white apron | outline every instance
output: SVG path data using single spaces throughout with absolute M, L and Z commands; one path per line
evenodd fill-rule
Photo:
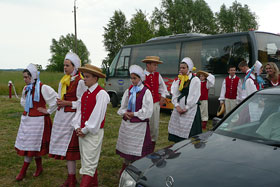
M 168 132 L 171 134 L 178 136 L 182 138 L 188 138 L 197 110 L 197 105 L 195 105 L 195 106 L 191 108 L 185 113 L 181 115 L 177 112 L 176 108 L 173 109 L 170 119 L 168 127 Z M 182 99 L 181 97 L 179 104 L 181 108 L 185 108 L 185 95 Z
M 71 122 L 75 115 L 75 112 L 64 112 L 64 108 L 62 108 L 58 111 L 56 111 L 56 113 L 53 124 L 51 136 L 49 151 L 50 154 L 65 156 L 70 142 L 73 134 L 74 128 L 75 127 L 71 126 Z
M 144 144 L 144 140 L 146 133 L 147 122 L 132 123 L 131 124 L 129 120 L 125 121 L 126 120 L 122 120 L 121 126 L 120 126 L 118 139 L 116 147 L 117 150 L 125 154 L 139 156 L 141 156 L 142 152 L 143 144 Z
M 44 116 L 32 117 L 22 115 L 21 118 L 20 126 L 18 132 L 15 145 L 16 148 L 23 151 L 39 151 L 41 150 L 41 146 L 44 129 Z

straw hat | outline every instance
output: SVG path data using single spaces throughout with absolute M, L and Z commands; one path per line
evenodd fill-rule
M 224 114 L 225 110 L 225 105 L 223 102 L 223 104 L 219 106 L 217 113 L 217 116 L 222 116 L 220 115 Z
M 204 71 L 200 71 L 202 70 L 198 71 L 196 74 L 198 78 L 201 74 L 205 76 L 206 77 L 210 76 L 209 75 L 209 73 Z
M 160 61 L 160 57 L 156 56 L 146 56 L 146 58 L 141 61 L 145 63 L 154 62 L 158 64 L 162 64 L 164 62 Z
M 92 74 L 100 78 L 106 78 L 106 75 L 101 72 L 103 71 L 99 68 L 93 65 L 89 64 L 86 64 L 82 67 L 81 67 L 77 69 L 81 72 L 84 72 Z

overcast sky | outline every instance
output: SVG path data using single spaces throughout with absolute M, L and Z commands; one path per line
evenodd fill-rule
M 1 19 L 0 40 L 0 69 L 19 68 L 25 68 L 29 63 L 40 64 L 45 68 L 51 58 L 50 49 L 51 41 L 54 37 L 57 41 L 61 35 L 66 35 L 69 33 L 74 33 L 74 16 L 73 12 L 74 0 L 0 0 L 0 5 L 1 9 L 0 14 Z M 78 38 L 82 40 L 85 44 L 90 53 L 89 57 L 92 64 L 101 67 L 101 63 L 107 54 L 102 41 L 104 29 L 115 10 L 120 10 L 125 13 L 127 20 L 131 19 L 132 15 L 136 13 L 136 9 L 140 9 L 150 17 L 155 7 L 160 7 L 161 0 L 77 0 L 77 28 Z M 238 0 L 242 5 L 247 4 L 252 12 L 255 12 L 258 17 L 259 30 L 275 33 L 280 33 L 279 14 L 280 0 Z M 228 7 L 232 5 L 233 0 L 205 0 L 211 8 L 213 12 L 218 12 L 223 2 Z

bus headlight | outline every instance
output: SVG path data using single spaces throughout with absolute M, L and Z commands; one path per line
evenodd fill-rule
M 128 175 L 130 174 L 124 170 L 121 176 L 119 184 L 119 187 L 135 187 L 136 185 L 136 181 L 130 176 L 132 175 Z

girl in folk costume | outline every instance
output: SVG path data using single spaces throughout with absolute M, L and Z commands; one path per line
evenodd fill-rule
M 132 85 L 126 90 L 122 98 L 121 106 L 118 111 L 119 115 L 123 116 L 120 128 L 116 148 L 116 153 L 120 155 L 124 160 L 123 166 L 120 172 L 120 175 L 127 165 L 136 160 L 152 152 L 153 152 L 153 144 L 151 140 L 150 130 L 149 125 L 149 119 L 153 112 L 153 98 L 150 90 L 142 83 L 145 79 L 145 75 L 143 69 L 139 66 L 133 65 L 129 68 Z
M 33 157 L 35 157 L 36 164 L 37 168 L 35 173 L 32 175 L 35 177 L 39 176 L 43 172 L 42 164 L 42 160 L 41 156 L 48 154 L 49 150 L 49 146 L 51 130 L 52 123 L 51 122 L 50 114 L 55 111 L 56 107 L 56 100 L 57 94 L 50 86 L 44 85 L 40 82 L 39 73 L 35 65 L 31 64 L 23 71 L 23 77 L 26 85 L 23 89 L 21 100 L 21 104 L 24 108 L 24 112 L 21 118 L 20 126 L 18 132 L 15 144 L 15 148 L 19 156 L 24 156 L 24 163 L 20 172 L 17 176 L 15 180 L 22 180 L 25 176 L 29 165 Z M 46 105 L 47 103 L 50 109 L 46 109 Z
M 192 61 L 189 57 L 185 57 L 180 64 L 180 74 L 178 75 L 178 79 L 175 79 L 171 86 L 172 102 L 175 108 L 173 109 L 169 123 L 168 128 L 169 135 L 168 138 L 169 141 L 178 142 L 185 139 L 200 133 L 202 133 L 201 120 L 199 105 L 199 100 L 201 92 L 201 82 L 199 78 L 194 75 L 191 71 L 195 69 Z
M 201 82 L 201 89 L 200 104 L 201 102 L 200 108 L 202 120 L 202 128 L 205 129 L 206 129 L 207 124 L 208 120 L 208 92 L 209 88 L 214 86 L 215 82 L 215 77 L 211 74 L 207 72 L 203 71 L 198 71 L 197 74 L 197 78 L 198 76 Z
M 263 67 L 261 62 L 257 60 L 254 65 L 254 69 L 256 80 L 256 82 L 255 82 L 257 90 L 260 90 L 264 89 L 264 83 L 265 83 L 262 77 L 261 76 L 261 75 L 263 71 Z
M 80 67 L 80 59 L 75 53 L 69 52 L 65 55 L 64 64 L 64 76 L 59 83 L 58 92 L 57 106 L 58 106 L 54 120 L 50 144 L 50 152 L 49 156 L 59 160 L 67 160 L 68 177 L 62 186 L 75 186 L 76 182 L 76 160 L 80 160 L 78 137 L 77 137 L 74 129 L 71 125 L 71 122 L 75 115 L 76 111 L 77 104 L 77 100 L 79 100 L 86 89 L 86 87 L 83 80 L 78 72 L 78 68 Z
M 107 104 L 110 102 L 110 98 L 108 94 L 102 87 L 98 85 L 98 79 L 107 77 L 102 73 L 101 68 L 88 64 L 83 67 L 79 68 L 79 71 L 83 72 L 85 85 L 89 88 L 87 90 L 82 96 L 81 101 L 78 106 L 76 114 L 72 122 L 72 126 L 75 128 L 77 136 L 79 136 L 79 145 L 81 157 L 81 165 L 80 174 L 82 174 L 82 180 L 80 185 L 81 187 L 98 186 L 97 172 L 97 168 L 100 155 L 101 149 L 104 133 L 105 116 L 107 108 Z
M 267 74 L 265 80 L 265 87 L 270 87 L 279 86 L 280 84 L 280 75 L 279 70 L 276 64 L 272 62 L 268 62 L 265 67 L 265 70 Z
M 221 91 L 219 99 L 221 107 L 223 106 L 221 105 L 225 105 L 225 114 L 229 113 L 238 103 L 240 100 L 241 91 L 242 87 L 242 83 L 240 78 L 235 74 L 236 72 L 236 67 L 234 66 L 230 66 L 228 69 L 229 76 L 224 79 L 222 85 Z

